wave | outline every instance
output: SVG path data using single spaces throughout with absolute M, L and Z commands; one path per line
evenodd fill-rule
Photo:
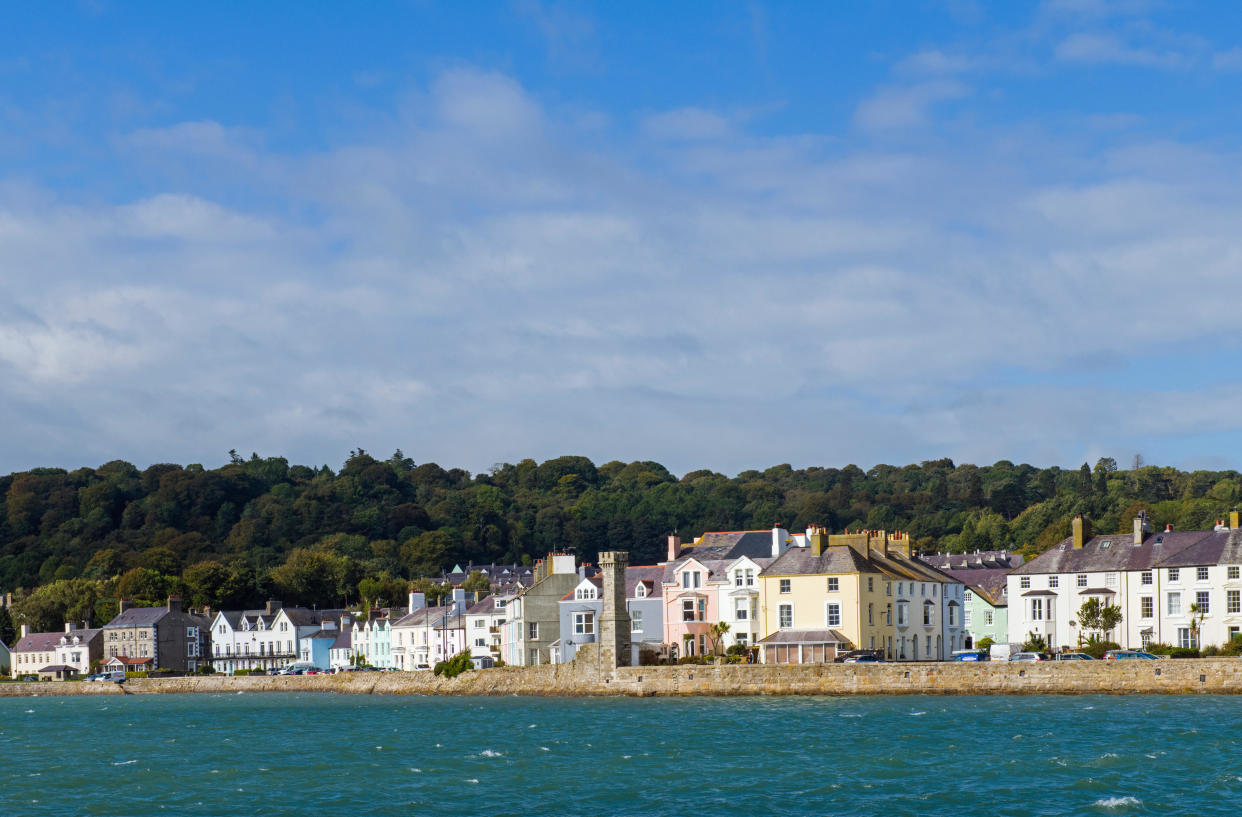
M 495 751 L 490 749 L 486 749 L 479 753 L 479 756 L 486 757 L 499 757 L 503 756 L 503 752 Z
M 1119 797 L 1114 797 L 1102 798 L 1091 804 L 1096 807 L 1112 809 L 1141 805 L 1142 801 L 1136 797 L 1130 796 L 1123 796 Z

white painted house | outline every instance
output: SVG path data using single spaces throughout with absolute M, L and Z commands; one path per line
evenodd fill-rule
M 1122 609 L 1122 624 L 1102 636 L 1128 648 L 1140 648 L 1154 642 L 1187 647 L 1223 643 L 1242 630 L 1242 535 L 1235 512 L 1228 527 L 1221 523 L 1211 531 L 1149 531 L 1145 514 L 1134 519 L 1131 533 L 1087 536 L 1084 519 L 1074 518 L 1072 536 L 1013 571 L 1007 578 L 1010 643 L 1022 643 L 1032 632 L 1046 637 L 1050 649 L 1075 648 L 1093 634 L 1084 632 L 1076 618 L 1083 603 L 1093 598 Z M 1191 605 L 1203 614 L 1192 624 Z

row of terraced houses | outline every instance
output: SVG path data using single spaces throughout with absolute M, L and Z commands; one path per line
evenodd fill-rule
M 623 566 L 630 664 L 664 661 L 742 648 L 748 659 L 768 663 L 829 663 L 846 651 L 867 650 L 893 661 L 943 660 L 985 638 L 1013 644 L 1041 634 L 1052 649 L 1074 647 L 1085 639 L 1076 617 L 1083 602 L 1093 598 L 1122 609 L 1122 624 L 1104 636 L 1130 648 L 1156 641 L 1182 646 L 1221 643 L 1242 632 L 1242 532 L 1236 512 L 1209 531 L 1150 531 L 1145 513 L 1134 519 L 1133 533 L 1090 536 L 1086 520 L 1075 518 L 1072 536 L 1028 562 L 1006 551 L 919 556 L 902 532 L 859 531 L 831 534 L 823 529 L 710 532 L 687 544 L 671 535 L 665 559 L 652 565 Z M 53 634 L 23 631 L 1 662 L 14 677 L 69 678 L 96 668 L 197 670 L 205 665 L 226 673 L 269 670 L 295 663 L 326 669 L 360 664 L 405 671 L 423 670 L 466 650 L 478 666 L 565 663 L 599 637 L 604 591 L 600 570 L 565 553 L 551 553 L 532 567 L 471 565 L 445 575 L 446 583 L 460 585 L 474 571 L 489 579 L 490 593 L 453 589 L 440 605 L 428 605 L 422 593 L 410 593 L 406 606 L 359 611 L 286 607 L 274 600 L 261 609 L 232 611 L 184 610 L 175 596 L 159 607 L 134 607 L 122 601 L 120 615 L 99 629 L 72 624 Z

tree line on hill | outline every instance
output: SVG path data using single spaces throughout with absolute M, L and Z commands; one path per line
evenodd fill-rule
M 627 550 L 635 564 L 659 561 L 672 531 L 688 540 L 706 531 L 822 525 L 830 529 L 907 530 L 920 551 L 961 552 L 996 548 L 1038 553 L 1068 535 L 1072 514 L 1086 513 L 1097 531 L 1129 530 L 1132 515 L 1146 507 L 1155 525 L 1174 524 L 1178 529 L 1209 528 L 1240 501 L 1242 478 L 1237 471 L 1192 471 L 1140 464 L 1124 470 L 1108 457 L 1075 470 L 999 462 L 989 466 L 957 465 L 947 458 L 902 466 L 793 469 L 788 463 L 728 476 L 703 469 L 677 477 L 656 461 L 597 464 L 580 455 L 500 464 L 481 474 L 414 461 L 399 450 L 383 461 L 357 449 L 339 471 L 289 464 L 285 458 L 230 455 L 230 462 L 216 469 L 160 463 L 141 470 L 123 460 L 75 470 L 40 468 L 0 477 L 0 589 L 16 592 L 15 618 L 37 623 L 106 618 L 120 596 L 154 603 L 175 592 L 196 606 L 251 608 L 274 596 L 289 604 L 335 606 L 367 601 L 398 603 L 413 580 L 433 576 L 456 563 L 530 562 L 549 551 L 568 549 L 589 562 L 601 550 Z

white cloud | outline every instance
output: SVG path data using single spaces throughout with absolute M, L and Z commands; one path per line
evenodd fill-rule
M 1214 68 L 1223 71 L 1235 71 L 1242 70 L 1242 48 L 1235 47 L 1227 50 L 1214 53 L 1212 57 L 1212 63 Z
M 1182 68 L 1190 62 L 1190 56 L 1177 50 L 1137 47 L 1124 43 L 1119 37 L 1109 34 L 1075 33 L 1067 37 L 1056 46 L 1055 56 L 1060 61 L 1093 64 L 1112 64 L 1166 68 Z
M 656 138 L 674 140 L 708 140 L 720 138 L 729 134 L 730 128 L 728 120 L 714 112 L 699 108 L 683 108 L 647 116 L 643 122 L 643 128 L 650 135 Z
M 971 92 L 969 87 L 955 80 L 939 80 L 908 86 L 895 86 L 884 88 L 858 106 L 854 114 L 854 121 L 858 126 L 871 131 L 906 129 L 917 127 L 926 123 L 930 109 L 938 103 L 965 97 Z
M 277 152 L 257 137 L 246 141 L 254 172 L 222 178 L 214 150 L 185 151 L 166 191 L 116 203 L 78 200 L 28 188 L 0 187 L 0 368 L 0 424 L 17 432 L 0 441 L 0 463 L 11 468 L 114 458 L 219 462 L 229 447 L 333 464 L 358 445 L 482 470 L 497 460 L 580 452 L 600 459 L 653 457 L 681 470 L 702 465 L 728 470 L 780 462 L 914 461 L 930 456 L 1071 462 L 1091 447 L 1128 446 L 1144 434 L 1242 431 L 1233 392 L 1179 383 L 1154 394 L 1152 420 L 1115 407 L 1144 400 L 1111 382 L 1121 368 L 1185 345 L 1231 361 L 1229 327 L 1242 289 L 1242 196 L 1231 183 L 1238 158 L 1224 151 L 1130 137 L 1127 148 L 1101 148 L 1084 163 L 1076 145 L 1038 132 L 966 133 L 962 142 L 898 151 L 817 134 L 765 137 L 705 122 L 711 139 L 664 141 L 551 108 L 508 77 L 459 69 L 443 75 L 375 130 L 313 154 Z M 949 83 L 888 89 L 856 114 L 862 131 L 923 124 L 938 100 L 959 98 L 970 89 Z M 169 172 L 154 144 L 190 130 L 173 127 L 145 152 L 120 151 L 137 173 Z M 1197 406 L 1178 418 L 1179 399 Z

